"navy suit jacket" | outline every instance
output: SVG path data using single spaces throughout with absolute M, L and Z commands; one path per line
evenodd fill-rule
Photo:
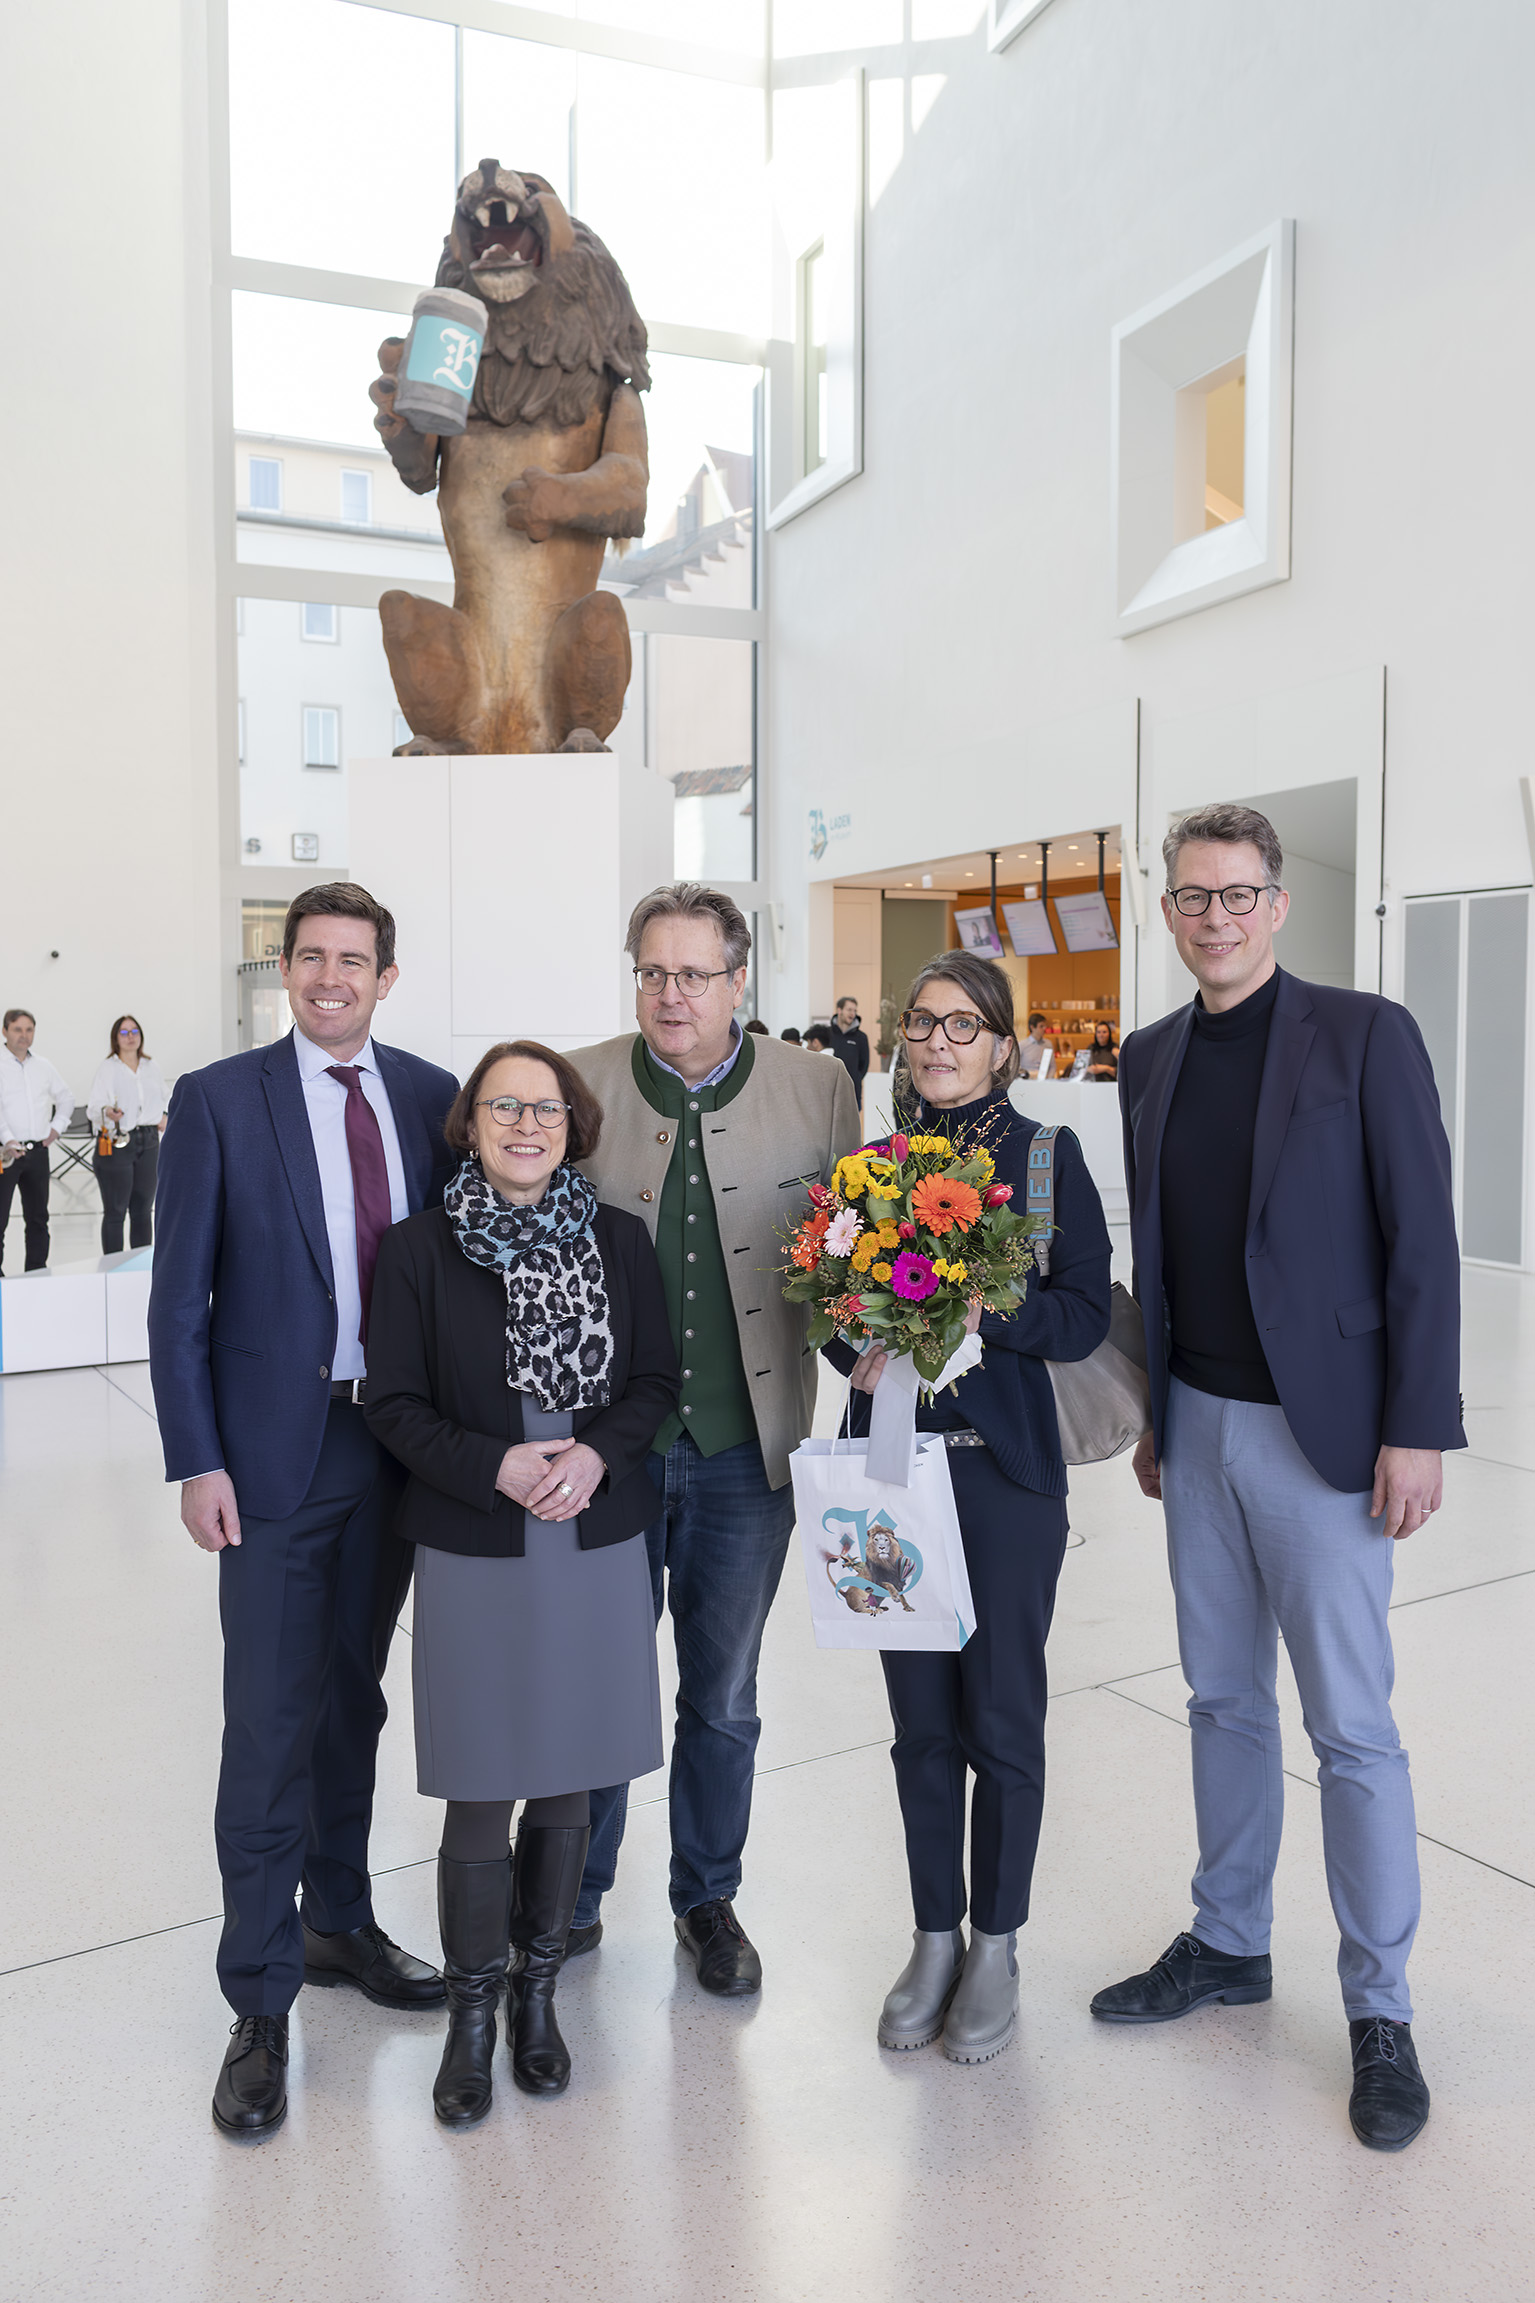
M 267 1049 L 249 1051 L 182 1076 L 174 1090 L 160 1156 L 149 1324 L 150 1370 L 169 1481 L 225 1468 L 231 1477 L 242 1516 L 284 1518 L 304 1501 L 318 1460 L 328 1410 L 336 1323 L 333 1273 L 316 1156 L 292 1037 L 287 1035 Z M 442 1138 L 442 1124 L 458 1086 L 448 1071 L 373 1041 L 395 1121 L 411 1214 L 438 1203 L 456 1161 Z
M 1458 1391 L 1460 1268 L 1451 1197 L 1450 1157 L 1430 1062 L 1417 1025 L 1404 1008 L 1373 994 L 1306 983 L 1280 972 L 1257 1108 L 1245 1254 L 1249 1297 L 1268 1364 L 1293 1437 L 1323 1480 L 1344 1493 L 1369 1489 L 1381 1445 L 1450 1450 L 1465 1445 Z M 1121 1048 L 1119 1074 L 1136 1285 L 1145 1323 L 1156 1449 L 1161 1454 L 1168 1389 L 1169 1320 L 1163 1285 L 1160 1158 L 1169 1105 L 1192 1029 L 1192 1004 L 1129 1036 Z

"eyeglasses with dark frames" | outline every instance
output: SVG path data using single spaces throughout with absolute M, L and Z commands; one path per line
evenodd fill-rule
M 572 1107 L 564 1102 L 551 1099 L 524 1101 L 507 1095 L 490 1099 L 480 1099 L 477 1108 L 486 1108 L 500 1122 L 507 1125 L 516 1125 L 524 1111 L 531 1111 L 538 1126 L 551 1131 L 559 1126 Z
M 970 1011 L 956 1010 L 941 1018 L 924 1009 L 918 1008 L 904 1012 L 901 1018 L 902 1034 L 908 1041 L 920 1043 L 930 1038 L 939 1025 L 952 1045 L 970 1045 L 981 1031 L 991 1029 L 983 1017 Z
M 675 982 L 681 995 L 690 1000 L 702 998 L 712 980 L 721 975 L 732 975 L 736 972 L 730 968 L 707 972 L 693 967 L 670 971 L 655 965 L 635 966 L 632 972 L 641 989 L 649 996 L 658 997 L 664 994 L 668 981 Z
M 1254 910 L 1260 894 L 1277 892 L 1277 883 L 1265 883 L 1261 886 L 1239 884 L 1215 890 L 1190 885 L 1167 891 L 1170 899 L 1179 913 L 1189 917 L 1201 915 L 1208 911 L 1212 899 L 1218 897 L 1225 912 L 1234 917 L 1245 916 Z

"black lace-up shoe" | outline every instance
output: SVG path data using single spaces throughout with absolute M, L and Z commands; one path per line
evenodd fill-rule
M 1350 2121 L 1357 2139 L 1366 2147 L 1383 2152 L 1399 2152 L 1414 2140 L 1428 2121 L 1430 2093 L 1422 2077 L 1409 2024 L 1385 2018 L 1353 2020 L 1349 2027 L 1354 2076 L 1349 2106 Z
M 580 1956 L 597 1947 L 603 1937 L 603 1923 L 600 1917 L 584 1926 L 572 1925 L 567 1939 L 566 1960 Z
M 285 2119 L 288 2107 L 285 2084 L 285 2069 L 288 2057 L 288 2020 L 285 2014 L 241 2017 L 234 2024 L 212 2101 L 212 2116 L 220 2132 L 236 2141 L 258 2143 L 275 2133 Z
M 398 1947 L 374 1921 L 359 1928 L 334 1934 L 320 1934 L 304 1924 L 304 1982 L 324 1987 L 352 1984 L 377 2005 L 409 2011 L 442 2006 L 446 1992 L 440 1971 Z
M 1267 2001 L 1272 1996 L 1272 1968 L 1269 1954 L 1239 1958 L 1216 1951 L 1187 1931 L 1177 1937 L 1151 1969 L 1097 1993 L 1089 2005 L 1092 2015 L 1102 2020 L 1136 2025 L 1174 2020 L 1205 2003 L 1221 2001 L 1233 2006 Z
M 677 1937 L 696 1965 L 701 1987 L 714 1994 L 724 1996 L 747 1996 L 759 1991 L 762 1975 L 760 1958 L 735 1917 L 730 1901 L 719 1899 L 696 1906 L 674 1920 Z

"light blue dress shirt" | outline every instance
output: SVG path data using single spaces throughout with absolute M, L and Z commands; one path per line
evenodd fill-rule
M 361 1379 L 367 1371 L 360 1335 L 361 1301 L 357 1259 L 352 1170 L 345 1129 L 346 1087 L 328 1076 L 328 1068 L 339 1059 L 311 1042 L 295 1024 L 292 1035 L 318 1167 L 334 1276 L 337 1328 L 331 1363 L 333 1380 Z M 393 1222 L 401 1221 L 409 1211 L 406 1183 L 396 1124 L 370 1039 L 349 1062 L 359 1070 L 363 1093 L 377 1117 L 384 1148 Z

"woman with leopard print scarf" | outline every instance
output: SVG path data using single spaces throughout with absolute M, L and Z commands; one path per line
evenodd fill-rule
M 663 1757 L 653 1590 L 643 1531 L 662 1508 L 644 1469 L 652 1438 L 674 1409 L 680 1388 L 659 1268 L 647 1230 L 635 1216 L 603 1205 L 576 1164 L 596 1149 L 602 1112 L 567 1058 L 526 1040 L 490 1048 L 449 1112 L 444 1135 L 462 1158 L 438 1206 L 393 1227 L 380 1246 L 369 1319 L 368 1423 L 408 1473 L 397 1529 L 417 1546 L 412 1661 L 419 1791 L 448 1802 L 438 1879 L 449 2031 L 433 2095 L 439 2120 L 461 2129 L 490 2110 L 497 1995 L 506 1981 L 513 2078 L 526 2093 L 555 2094 L 568 2084 L 571 2063 L 552 2006 L 588 1845 L 590 1790 L 651 1772 Z M 512 1853 L 509 1822 L 517 1799 L 526 1801 Z

